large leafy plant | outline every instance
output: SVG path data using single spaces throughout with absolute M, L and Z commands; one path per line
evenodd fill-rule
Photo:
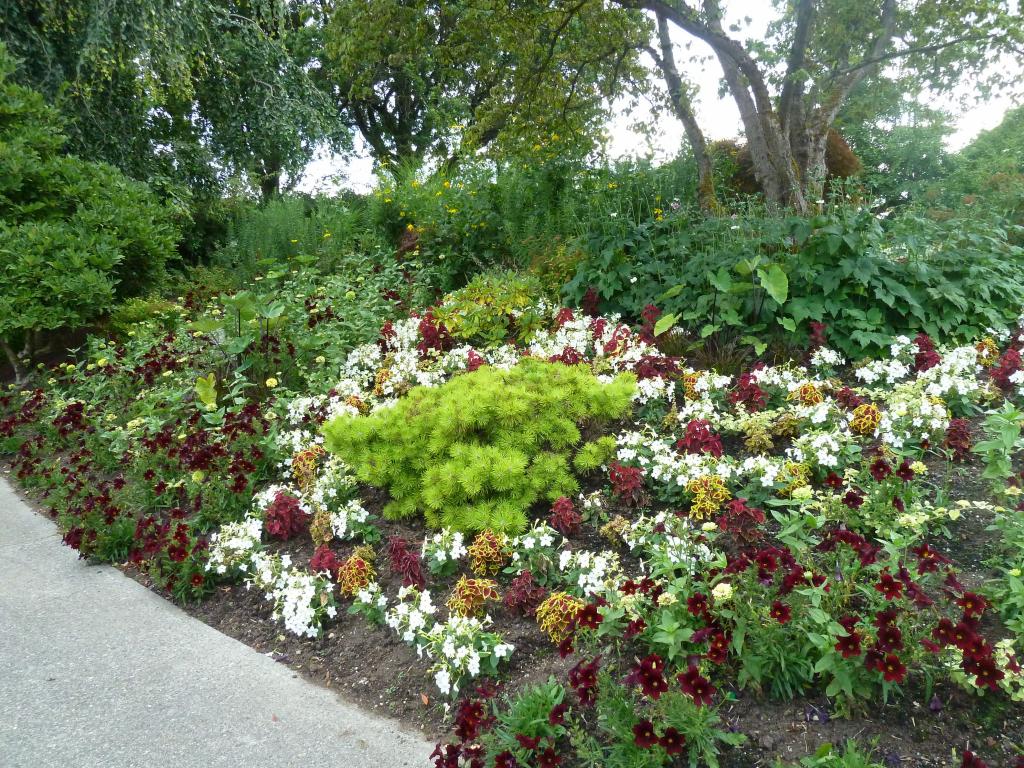
M 466 531 L 489 529 L 518 532 L 525 528 L 527 509 L 542 497 L 550 501 L 574 493 L 579 487 L 571 469 L 590 470 L 594 451 L 573 453 L 584 444 L 580 424 L 608 422 L 627 414 L 636 382 L 626 373 L 604 385 L 587 368 L 527 359 L 507 371 L 486 366 L 434 388 L 418 387 L 393 406 L 366 416 L 342 416 L 325 425 L 326 446 L 353 467 L 361 481 L 389 489 L 391 497 L 384 514 L 395 519 L 425 514 L 428 524 Z
M 17 343 L 32 342 L 39 331 L 85 325 L 112 307 L 117 300 L 143 293 L 162 279 L 165 264 L 173 255 L 177 236 L 168 211 L 143 184 L 130 180 L 113 167 L 60 154 L 65 140 L 55 111 L 44 103 L 40 95 L 12 82 L 13 63 L 4 48 L 0 47 L 0 343 L 17 372 L 20 366 L 12 347 Z

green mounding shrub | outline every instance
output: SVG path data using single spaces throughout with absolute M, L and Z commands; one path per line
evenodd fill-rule
M 525 342 L 547 319 L 537 308 L 537 300 L 544 290 L 536 277 L 509 272 L 487 272 L 474 277 L 465 287 L 448 294 L 434 311 L 434 316 L 444 324 L 454 336 L 467 342 L 486 345 L 501 343 L 512 337 Z
M 361 481 L 390 490 L 391 498 L 383 513 L 390 518 L 407 518 L 423 513 L 431 527 L 447 526 L 462 531 L 494 530 L 518 533 L 526 527 L 528 508 L 542 498 L 552 501 L 579 491 L 569 463 L 579 448 L 577 467 L 590 468 L 606 451 L 586 448 L 579 426 L 604 423 L 623 417 L 629 410 L 636 379 L 630 374 L 623 374 L 603 385 L 587 368 L 527 359 L 507 371 L 486 366 L 434 388 L 417 387 L 392 407 L 364 416 L 342 416 L 325 425 L 326 446 L 353 467 Z
M 12 346 L 40 331 L 78 327 L 93 321 L 117 302 L 153 290 L 163 280 L 166 263 L 175 257 L 176 232 L 171 211 L 142 183 L 131 180 L 114 167 L 63 154 L 64 138 L 57 112 L 37 93 L 13 82 L 14 63 L 4 47 L 0 45 L 0 342 L 10 358 Z

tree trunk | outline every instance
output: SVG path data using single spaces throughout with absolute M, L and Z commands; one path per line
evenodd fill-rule
M 259 182 L 262 203 L 266 204 L 272 199 L 280 194 L 281 174 L 281 169 L 272 164 L 264 163 L 264 171 L 261 175 Z
M 661 68 L 667 86 L 670 102 L 674 112 L 683 125 L 689 143 L 694 156 L 698 174 L 698 186 L 697 193 L 700 209 L 706 213 L 717 213 L 722 210 L 715 189 L 712 159 L 707 150 L 706 140 L 697 122 L 690 99 L 676 65 L 669 30 L 668 21 L 663 14 L 658 13 L 657 17 L 660 53 L 654 50 L 650 51 Z
M 6 339 L 0 336 L 0 347 L 3 351 L 13 369 L 15 377 L 15 383 L 20 384 L 23 379 L 24 372 L 21 366 L 17 355 Z

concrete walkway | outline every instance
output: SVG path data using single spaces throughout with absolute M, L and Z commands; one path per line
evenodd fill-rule
M 413 733 L 340 700 L 334 693 L 301 679 L 285 666 L 212 629 L 110 567 L 87 565 L 61 543 L 54 525 L 28 508 L 0 477 L 0 768 L 183 768 L 321 766 L 336 768 L 427 766 L 432 745 Z

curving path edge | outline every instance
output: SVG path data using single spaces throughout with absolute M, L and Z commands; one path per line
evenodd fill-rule
M 0 476 L 0 765 L 4 768 L 184 768 L 330 766 L 338 768 L 427 766 L 432 744 L 394 721 L 378 717 L 342 700 L 332 692 L 300 678 L 287 667 L 214 630 L 111 567 L 88 565 L 62 544 L 53 523 L 32 511 Z

